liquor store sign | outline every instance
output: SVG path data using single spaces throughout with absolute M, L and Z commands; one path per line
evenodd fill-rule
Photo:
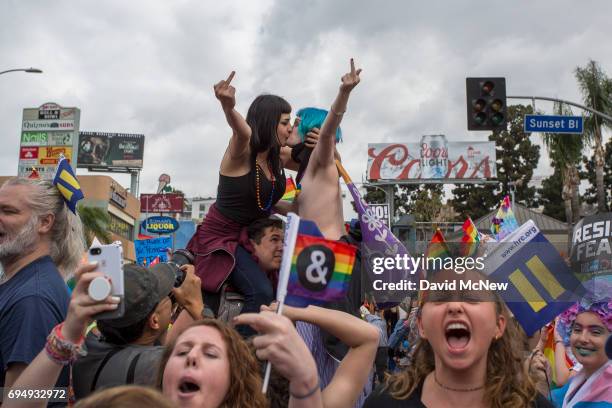
M 55 103 L 47 103 L 35 108 L 24 108 L 23 114 L 18 167 L 18 176 L 28 177 L 35 168 L 43 179 L 52 179 L 59 159 L 63 155 L 72 163 L 76 162 L 77 147 L 79 130 L 80 110 L 74 107 L 63 107 Z

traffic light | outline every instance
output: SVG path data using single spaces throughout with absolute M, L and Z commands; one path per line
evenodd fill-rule
M 466 78 L 467 112 L 468 126 L 468 130 L 502 130 L 506 128 L 507 120 L 506 89 L 505 78 L 500 77 L 496 78 Z

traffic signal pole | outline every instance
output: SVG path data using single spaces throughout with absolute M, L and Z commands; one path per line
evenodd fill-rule
M 612 122 L 612 117 L 606 114 L 593 109 L 583 105 L 577 103 L 556 98 L 536 96 L 506 96 L 506 98 L 511 99 L 528 99 L 533 101 L 538 100 L 552 101 L 574 106 L 584 110 L 588 111 L 605 119 Z

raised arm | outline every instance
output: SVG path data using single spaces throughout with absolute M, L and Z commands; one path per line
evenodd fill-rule
M 359 76 L 362 70 L 360 69 L 355 69 L 354 61 L 351 57 L 350 64 L 350 72 L 342 76 L 339 91 L 323 124 L 320 133 L 320 139 L 312 153 L 311 162 L 314 160 L 317 166 L 334 165 L 334 152 L 336 131 L 341 123 L 343 115 L 346 112 L 348 100 L 351 92 L 360 81 Z
M 379 336 L 377 329 L 364 321 L 346 313 L 335 310 L 312 306 L 305 308 L 296 308 L 285 305 L 282 313 L 294 321 L 308 322 L 317 326 L 339 339 L 350 348 L 340 365 L 330 383 L 323 391 L 323 404 L 325 408 L 353 406 L 358 398 L 364 386 L 371 371 L 378 346 Z
M 322 407 L 321 393 L 319 383 L 316 364 L 309 350 L 297 332 L 290 320 L 285 317 L 269 311 L 264 311 L 258 314 L 248 313 L 239 315 L 233 319 L 233 324 L 248 324 L 260 333 L 254 337 L 252 343 L 256 350 L 256 354 L 259 359 L 270 361 L 275 369 L 290 382 L 289 387 L 290 398 L 288 407 L 293 408 L 313 408 Z
M 95 301 L 90 298 L 87 291 L 89 284 L 94 278 L 105 276 L 100 272 L 93 272 L 96 268 L 97 264 L 81 265 L 77 270 L 76 275 L 78 280 L 71 299 L 66 319 L 62 324 L 53 329 L 45 347 L 21 374 L 11 388 L 18 389 L 48 389 L 54 387 L 63 368 L 62 362 L 66 365 L 71 358 L 76 357 L 77 346 L 81 344 L 88 324 L 95 314 L 116 309 L 119 299 L 110 297 L 102 302 Z M 5 399 L 2 408 L 27 407 L 47 407 L 46 399 L 31 400 Z
M 247 151 L 251 135 L 251 130 L 245 119 L 234 109 L 236 101 L 235 98 L 235 88 L 230 85 L 236 71 L 232 71 L 227 79 L 221 81 L 214 85 L 215 96 L 220 102 L 227 121 L 233 133 L 229 144 L 228 151 L 231 159 L 237 159 L 242 157 Z

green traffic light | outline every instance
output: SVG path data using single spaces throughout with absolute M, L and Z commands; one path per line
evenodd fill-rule
M 496 113 L 491 117 L 491 122 L 496 126 L 500 125 L 504 121 L 504 117 L 500 112 Z
M 486 121 L 486 114 L 483 112 L 478 112 L 474 117 L 474 121 L 479 125 L 483 125 Z

